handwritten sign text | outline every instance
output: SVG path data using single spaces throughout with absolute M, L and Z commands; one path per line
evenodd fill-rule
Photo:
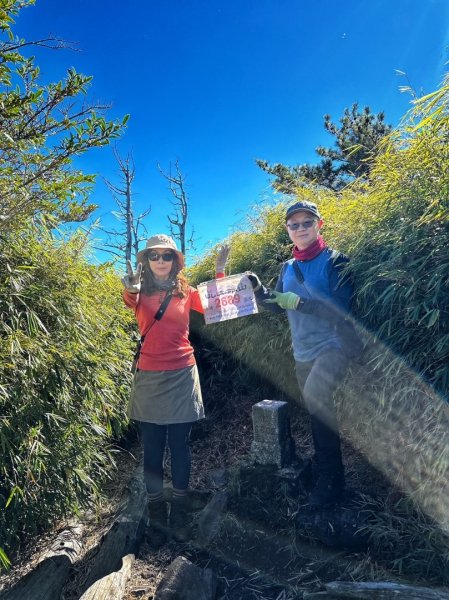
M 246 274 L 243 273 L 205 282 L 198 285 L 198 291 L 200 295 L 202 305 L 205 311 L 205 320 L 206 324 L 219 322 L 239 317 L 257 313 L 258 309 L 251 283 Z

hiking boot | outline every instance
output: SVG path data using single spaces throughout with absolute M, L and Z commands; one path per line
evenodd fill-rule
M 333 506 L 341 499 L 344 488 L 344 478 L 343 474 L 319 473 L 317 481 L 308 498 L 308 503 L 310 506 L 322 508 Z
M 146 539 L 149 545 L 156 549 L 164 545 L 168 539 L 168 518 L 167 503 L 163 500 L 160 500 L 148 503 L 149 522 L 145 533 Z
M 187 497 L 178 498 L 172 499 L 170 514 L 170 526 L 172 535 L 175 540 L 183 543 L 188 541 L 191 537 L 191 525 L 187 509 Z

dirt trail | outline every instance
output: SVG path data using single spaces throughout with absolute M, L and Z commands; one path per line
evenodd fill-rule
M 280 498 L 285 519 L 270 518 L 254 520 L 230 508 L 219 536 L 206 550 L 193 543 L 181 545 L 171 541 L 158 551 L 154 551 L 144 541 L 133 565 L 132 574 L 126 590 L 126 600 L 151 599 L 158 584 L 169 565 L 177 556 L 182 555 L 199 566 L 212 568 L 218 577 L 218 597 L 222 600 L 236 600 L 254 598 L 271 600 L 299 598 L 302 591 L 319 589 L 322 582 L 340 578 L 357 579 L 372 575 L 374 569 L 380 572 L 367 555 L 341 552 L 294 536 L 290 518 L 298 503 L 296 499 Z M 249 454 L 252 437 L 251 407 L 262 398 L 253 395 L 241 395 L 218 399 L 214 397 L 208 419 L 195 427 L 192 433 L 192 488 L 213 491 L 210 474 L 218 471 L 235 469 Z M 294 410 L 291 416 L 293 436 L 304 457 L 311 452 L 307 423 L 302 413 Z M 358 469 L 358 458 L 353 456 L 349 471 Z M 365 472 L 367 481 L 372 481 L 376 474 Z M 78 600 L 68 595 L 63 600 Z
M 183 555 L 199 566 L 212 568 L 219 579 L 217 598 L 224 600 L 236 600 L 254 598 L 270 600 L 287 600 L 301 597 L 302 591 L 319 589 L 322 582 L 339 578 L 356 580 L 380 571 L 367 555 L 341 553 L 294 536 L 291 518 L 298 504 L 298 499 L 280 497 L 273 500 L 281 503 L 279 511 L 273 504 L 266 519 L 254 519 L 231 506 L 219 537 L 205 550 L 194 543 L 181 544 L 171 541 L 157 551 L 152 550 L 144 540 L 133 564 L 131 577 L 127 584 L 125 600 L 150 600 L 170 563 L 179 555 Z M 251 406 L 264 398 L 259 390 L 225 386 L 226 380 L 224 375 L 220 385 L 202 385 L 207 415 L 205 420 L 195 425 L 192 431 L 192 469 L 191 488 L 211 493 L 218 488 L 217 483 L 211 480 L 211 474 L 223 474 L 236 468 L 249 454 L 252 437 Z M 75 567 L 72 577 L 64 589 L 61 600 L 79 600 L 79 591 L 87 576 L 89 561 L 102 536 L 111 524 L 127 481 L 141 458 L 140 444 L 135 440 L 132 446 L 120 456 L 118 473 L 105 490 L 110 500 L 103 504 L 101 514 L 90 515 L 86 522 L 88 535 L 84 538 L 85 556 Z M 300 454 L 305 458 L 311 451 L 307 417 L 293 406 L 291 412 L 292 434 Z M 345 448 L 349 481 L 357 476 L 357 486 L 371 485 L 377 476 L 365 465 L 360 464 L 361 459 Z M 32 566 L 33 553 L 24 554 L 22 567 L 18 566 L 8 578 L 11 582 Z M 169 473 L 169 458 L 166 458 L 166 472 Z M 281 508 L 284 517 L 278 519 Z

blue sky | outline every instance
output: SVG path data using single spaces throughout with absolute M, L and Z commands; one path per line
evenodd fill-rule
M 137 209 L 153 208 L 146 222 L 150 233 L 168 230 L 167 216 L 172 210 L 168 188 L 157 169 L 157 162 L 166 170 L 177 158 L 187 179 L 192 224 L 196 233 L 196 253 L 200 254 L 208 244 L 221 241 L 242 224 L 251 206 L 270 198 L 269 177 L 254 164 L 256 157 L 292 165 L 319 161 L 313 148 L 333 142 L 323 128 L 323 114 L 330 113 L 335 121 L 354 102 L 371 107 L 374 112 L 384 110 L 388 122 L 396 125 L 410 106 L 410 96 L 398 90 L 409 82 L 395 72 L 403 70 L 417 92 L 429 93 L 441 83 L 449 57 L 449 2 L 445 0 L 315 0 L 129 0 L 125 3 L 108 0 L 37 0 L 35 6 L 22 10 L 15 26 L 16 33 L 30 41 L 52 34 L 78 44 L 79 51 L 36 52 L 44 81 L 60 80 L 69 66 L 94 77 L 88 98 L 111 104 L 110 118 L 131 114 L 127 131 L 117 144 L 122 157 L 132 151 L 137 172 L 133 188 Z M 111 148 L 85 155 L 76 165 L 118 183 L 118 172 Z M 100 205 L 95 215 L 107 226 L 111 225 L 110 211 L 116 208 L 110 193 L 100 177 L 91 200 Z

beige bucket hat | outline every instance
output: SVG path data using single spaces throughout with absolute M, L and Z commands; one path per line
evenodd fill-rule
M 173 251 L 177 255 L 179 264 L 181 269 L 184 267 L 184 258 L 182 253 L 178 250 L 174 239 L 169 236 L 165 234 L 156 234 L 148 239 L 146 244 L 146 248 L 142 250 L 137 253 L 137 262 L 144 263 L 146 254 L 149 250 L 158 249 L 168 249 Z

